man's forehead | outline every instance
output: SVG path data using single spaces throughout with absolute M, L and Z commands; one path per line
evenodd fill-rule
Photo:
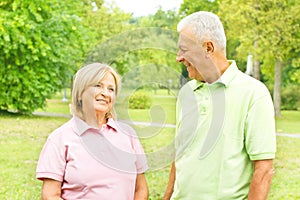
M 197 44 L 198 43 L 194 33 L 193 33 L 191 29 L 186 29 L 188 28 L 183 29 L 181 32 L 180 30 L 178 43 L 185 43 L 190 45 L 195 44 Z

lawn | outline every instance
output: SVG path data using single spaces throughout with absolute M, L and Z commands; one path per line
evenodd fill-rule
M 0 199 L 15 200 L 32 200 L 40 198 L 41 182 L 35 179 L 35 168 L 40 151 L 49 133 L 69 119 L 65 117 L 60 117 L 54 116 L 50 117 L 34 115 L 35 116 L 22 116 L 15 114 L 0 113 Z M 146 152 L 150 157 L 149 161 L 151 167 L 153 165 L 156 170 L 152 170 L 146 173 L 147 178 L 150 191 L 150 199 L 154 200 L 161 199 L 168 181 L 170 160 L 164 147 L 172 143 L 174 134 L 174 128 L 170 127 L 150 127 L 146 125 L 132 125 L 142 137 L 141 141 Z M 272 184 L 271 191 L 269 197 L 270 200 L 295 199 L 300 199 L 300 138 L 293 138 L 277 136 L 277 157 L 275 161 L 276 172 Z M 161 124 L 175 124 L 175 102 L 176 100 L 162 91 L 156 95 L 153 95 L 153 104 L 152 115 L 150 110 L 128 110 L 124 120 L 130 121 L 153 122 Z M 277 131 L 287 133 L 300 133 L 300 111 L 283 111 L 281 118 L 276 119 L 276 127 Z M 62 102 L 60 93 L 50 101 L 49 99 L 47 109 L 37 111 L 39 112 L 60 113 L 69 114 L 69 102 Z M 162 163 L 158 166 L 154 166 L 157 156 L 166 156 L 168 157 L 159 158 Z

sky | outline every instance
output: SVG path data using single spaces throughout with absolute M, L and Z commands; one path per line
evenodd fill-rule
M 183 3 L 183 0 L 106 0 L 109 4 L 113 2 L 117 6 L 122 10 L 129 13 L 133 13 L 135 17 L 148 15 L 151 14 L 155 14 L 155 13 L 161 5 L 162 9 L 162 10 L 179 9 L 181 3 Z

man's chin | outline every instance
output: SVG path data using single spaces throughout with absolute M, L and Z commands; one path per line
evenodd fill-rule
M 195 79 L 195 78 L 194 74 L 188 73 L 188 77 L 191 79 Z

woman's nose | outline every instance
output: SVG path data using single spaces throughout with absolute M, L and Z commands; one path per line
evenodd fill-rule
M 107 88 L 102 88 L 100 94 L 101 92 L 101 94 L 106 96 L 108 93 L 108 92 Z

